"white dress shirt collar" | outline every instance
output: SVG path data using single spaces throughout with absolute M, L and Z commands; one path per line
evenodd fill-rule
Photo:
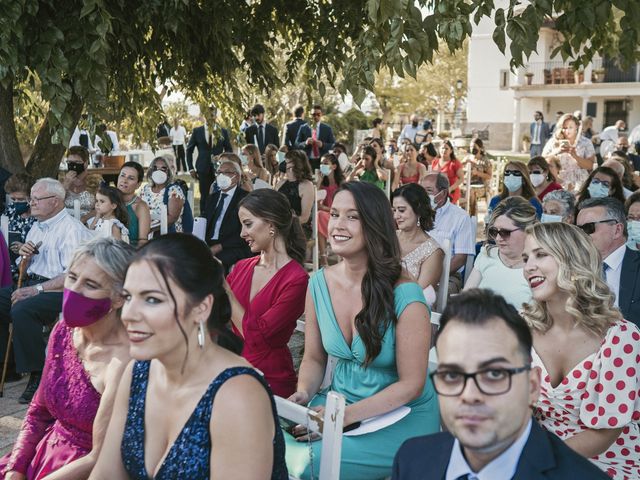
M 37 221 L 36 224 L 43 230 L 47 230 L 52 228 L 61 221 L 69 214 L 64 207 L 59 213 L 48 219 L 43 221 Z
M 523 449 L 529 437 L 532 425 L 532 421 L 530 418 L 527 426 L 523 432 L 513 444 L 501 454 L 484 467 L 480 472 L 476 473 L 469 466 L 463 454 L 458 439 L 455 439 L 446 473 L 445 480 L 455 480 L 465 475 L 469 475 L 469 480 L 485 480 L 510 479 L 514 476 Z
M 623 261 L 624 256 L 626 251 L 626 244 L 623 244 L 607 256 L 604 261 L 608 266 L 609 269 L 616 271 L 619 269 Z

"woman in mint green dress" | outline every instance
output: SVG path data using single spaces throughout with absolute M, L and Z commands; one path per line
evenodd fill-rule
M 326 391 L 319 391 L 329 355 L 338 358 L 330 388 L 344 395 L 347 402 L 344 423 L 348 425 L 391 412 L 403 406 L 410 407 L 410 412 L 406 416 L 376 431 L 360 435 L 343 437 L 340 480 L 375 479 L 390 476 L 394 455 L 406 439 L 439 431 L 439 415 L 436 395 L 427 375 L 430 332 L 429 313 L 420 287 L 403 276 L 400 260 L 400 252 L 389 202 L 382 191 L 373 185 L 363 182 L 346 182 L 337 192 L 331 209 L 328 232 L 333 251 L 342 257 L 344 261 L 320 271 L 311 278 L 306 305 L 305 352 L 300 370 L 297 392 L 289 398 L 298 403 L 323 409 Z M 297 441 L 286 433 L 287 464 L 290 475 L 311 479 L 311 469 L 318 476 L 321 442 L 313 442 L 310 448 L 306 441 Z

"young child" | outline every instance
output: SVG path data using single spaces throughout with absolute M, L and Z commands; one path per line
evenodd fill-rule
M 96 216 L 89 221 L 89 228 L 98 231 L 99 235 L 108 236 L 112 236 L 116 239 L 129 243 L 129 235 L 127 227 L 128 223 L 128 214 L 120 193 L 116 188 L 105 185 L 101 185 L 96 193 L 96 199 L 95 206 Z

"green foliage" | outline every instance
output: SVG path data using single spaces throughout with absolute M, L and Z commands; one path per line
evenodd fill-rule
M 336 139 L 349 145 L 353 144 L 355 130 L 369 129 L 372 125 L 372 121 L 374 117 L 365 114 L 356 108 L 353 108 L 343 113 L 338 112 L 326 114 L 322 120 L 332 127 Z

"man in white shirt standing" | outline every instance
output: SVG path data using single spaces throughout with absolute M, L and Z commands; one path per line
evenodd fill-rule
M 419 125 L 419 119 L 417 115 L 413 114 L 410 118 L 410 123 L 405 125 L 402 130 L 397 142 L 398 146 L 402 146 L 404 141 L 409 140 L 415 147 L 416 135 L 421 128 Z
M 170 130 L 169 136 L 170 136 L 176 160 L 176 170 L 178 173 L 181 171 L 187 172 L 187 169 L 185 153 L 185 147 L 186 131 L 184 127 L 179 123 L 179 119 L 175 117 L 173 126 Z
M 26 239 L 19 252 L 23 261 L 29 262 L 22 288 L 12 291 L 11 287 L 0 289 L 0 349 L 3 359 L 7 339 L 9 322 L 13 321 L 13 348 L 17 373 L 31 373 L 28 385 L 18 401 L 24 404 L 29 403 L 36 391 L 44 364 L 46 343 L 43 336 L 43 325 L 53 325 L 62 309 L 62 292 L 65 274 L 75 250 L 79 244 L 92 238 L 94 234 L 65 210 L 64 203 L 66 192 L 61 183 L 51 178 L 42 178 L 32 187 L 30 200 L 31 214 L 37 220 L 28 233 Z
M 545 431 L 531 416 L 531 407 L 537 401 L 540 389 L 540 369 L 531 367 L 532 335 L 524 319 L 502 297 L 487 290 L 473 289 L 452 298 L 442 316 L 436 344 L 439 364 L 431 376 L 439 401 L 441 417 L 447 432 L 410 439 L 403 444 L 395 458 L 392 478 L 396 480 L 425 479 L 464 480 L 555 479 L 572 480 L 585 479 L 596 480 L 609 478 L 604 472 L 569 447 L 552 432 Z

